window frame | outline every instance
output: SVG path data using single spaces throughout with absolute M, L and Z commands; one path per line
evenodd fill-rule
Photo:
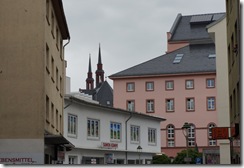
M 145 83 L 145 90 L 148 91 L 154 91 L 154 82 L 153 81 L 149 81 Z M 153 87 L 151 88 L 147 87 L 149 86 Z
M 185 81 L 185 88 L 186 90 L 190 90 L 194 89 L 194 79 L 188 79 L 186 80 Z M 189 87 L 188 84 L 188 82 L 192 82 L 192 86 Z
M 67 123 L 67 136 L 70 137 L 75 138 L 77 137 L 78 129 L 78 116 L 73 114 L 68 113 L 70 114 L 68 114 Z M 70 121 L 72 117 L 73 123 L 70 122 Z M 70 129 L 73 128 L 73 131 Z
M 157 129 L 155 128 L 150 128 L 149 126 L 148 131 L 148 144 L 151 145 L 155 146 L 157 143 Z
M 169 124 L 166 128 L 166 132 L 167 142 L 167 147 L 171 147 L 169 148 L 174 147 L 175 147 L 175 126 L 173 124 Z
M 91 118 L 87 118 L 87 138 L 93 140 L 99 140 L 100 138 L 100 120 L 98 119 Z M 92 126 L 92 122 L 94 122 L 94 128 L 91 128 Z M 89 123 L 90 129 L 89 131 L 88 124 L 89 122 L 90 124 Z M 98 125 L 96 127 L 96 123 L 97 121 Z M 94 133 L 91 132 L 94 130 Z
M 188 128 L 188 142 L 187 142 L 189 147 L 194 147 L 196 143 L 196 128 L 194 124 L 190 124 L 190 128 Z M 194 135 L 195 136 L 190 136 L 190 135 Z
M 167 80 L 169 81 L 165 81 L 165 89 L 166 91 L 170 91 L 174 90 L 174 81 L 172 80 Z M 168 83 L 172 83 L 172 88 L 167 87 L 169 86 Z
M 135 111 L 135 100 L 127 100 L 126 103 L 126 107 L 127 111 Z M 133 102 L 133 106 L 131 110 L 129 108 L 129 102 Z
M 217 141 L 213 139 L 212 138 L 212 128 L 216 127 L 216 124 L 212 123 L 209 123 L 208 126 L 208 146 L 217 146 Z
M 207 97 L 207 101 L 206 104 L 207 104 L 207 111 L 215 111 L 216 110 L 216 98 L 214 96 L 211 96 L 211 97 Z M 209 102 L 210 99 L 213 99 L 214 101 L 213 102 Z M 209 103 L 211 103 L 211 108 L 209 108 Z M 213 105 L 212 103 L 214 103 Z M 212 106 L 214 106 L 212 107 Z M 214 108 L 213 108 L 214 107 Z
M 193 97 L 187 97 L 186 100 L 186 111 L 189 112 L 194 112 L 195 110 L 195 98 Z M 192 99 L 193 101 L 193 109 L 188 109 L 188 99 Z
M 165 104 L 166 110 L 166 112 L 174 112 L 175 110 L 175 105 L 174 98 L 167 98 L 165 101 L 166 106 Z M 169 99 L 171 101 L 173 101 L 173 105 L 170 106 L 173 106 L 172 109 L 168 109 L 168 103 Z
M 206 79 L 206 88 L 209 89 L 215 88 L 215 78 L 210 78 Z M 212 85 L 210 86 L 208 81 L 211 81 L 213 80 L 213 85 L 212 87 Z M 212 83 L 212 82 L 209 82 L 211 83 Z
M 154 99 L 147 99 L 146 102 L 146 113 L 155 113 L 155 103 Z M 153 109 L 148 109 L 148 101 L 152 102 L 152 106 L 153 104 L 152 108 Z M 150 107 L 151 108 L 151 104 Z M 149 110 L 150 110 L 150 111 L 149 112 Z
M 140 133 L 141 135 L 140 130 L 140 126 L 134 125 L 130 125 L 130 142 L 134 144 L 139 144 L 140 142 Z M 136 135 L 135 136 L 135 137 L 131 135 L 134 134 L 134 131 Z
M 135 82 L 127 82 L 126 85 L 126 92 L 135 92 Z M 130 91 L 129 85 L 133 86 L 132 87 Z
M 110 140 L 113 141 L 120 142 L 121 140 L 122 128 L 122 124 L 118 122 L 115 122 L 111 121 L 110 124 Z M 114 132 L 116 134 L 117 138 L 114 138 Z M 115 126 L 115 131 L 114 128 L 114 124 Z M 117 130 L 119 129 L 119 131 Z M 118 127 L 119 125 L 119 128 Z

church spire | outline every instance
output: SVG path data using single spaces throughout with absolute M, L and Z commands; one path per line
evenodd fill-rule
M 98 61 L 96 73 L 96 86 L 97 88 L 99 84 L 103 82 L 104 82 L 104 76 L 103 65 L 101 59 L 102 61 L 101 56 L 101 51 L 100 42 L 99 44 L 99 48 L 98 57 Z
M 90 90 L 94 89 L 94 80 L 92 76 L 94 75 L 92 75 L 91 62 L 91 54 L 89 54 L 89 61 L 88 70 L 86 82 L 86 90 Z

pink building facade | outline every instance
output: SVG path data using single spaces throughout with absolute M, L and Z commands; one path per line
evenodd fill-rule
M 208 34 L 206 30 L 206 26 L 222 17 L 223 13 L 215 14 L 193 15 L 185 16 L 178 15 L 168 35 L 168 50 L 165 54 L 117 73 L 110 76 L 114 83 L 114 107 L 145 113 L 165 118 L 165 122 L 161 123 L 161 152 L 173 158 L 181 151 L 186 149 L 186 139 L 181 129 L 185 122 L 190 123 L 189 135 L 187 142 L 189 148 L 198 148 L 199 152 L 205 151 L 215 151 L 212 157 L 216 157 L 215 162 L 218 163 L 218 153 L 219 147 L 217 141 L 211 138 L 211 128 L 218 126 L 218 109 L 216 109 L 217 94 L 216 83 L 216 77 L 215 46 Z
M 209 129 L 210 126 L 217 126 L 217 111 L 216 106 L 212 108 L 207 106 L 209 101 L 214 100 L 216 104 L 216 89 L 214 86 L 208 87 L 207 82 L 208 80 L 215 81 L 216 73 L 201 73 L 203 74 L 187 75 L 144 77 L 136 77 L 124 79 L 114 79 L 114 106 L 123 109 L 130 109 L 130 102 L 134 102 L 134 111 L 143 112 L 148 114 L 166 118 L 165 122 L 161 123 L 161 142 L 162 152 L 171 157 L 175 157 L 178 152 L 186 148 L 186 141 L 181 129 L 185 122 L 193 123 L 194 128 L 194 133 L 192 143 L 188 146 L 195 148 L 196 144 L 197 144 L 199 150 L 216 147 L 216 141 L 209 139 L 210 134 Z M 146 84 L 147 82 L 153 83 L 153 90 L 146 90 Z M 187 81 L 193 81 L 193 88 L 187 88 L 186 85 Z M 129 84 L 134 84 L 134 91 L 128 91 L 127 88 Z M 189 101 L 193 100 L 193 108 L 189 108 Z M 173 87 L 169 89 L 167 86 L 169 83 L 173 83 Z M 150 110 L 148 101 L 152 100 L 151 111 Z

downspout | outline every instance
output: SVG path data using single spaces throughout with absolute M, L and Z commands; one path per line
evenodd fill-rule
M 126 129 L 125 127 L 125 131 L 126 139 L 125 144 L 126 142 L 125 147 L 125 151 L 126 149 L 125 155 L 126 153 L 126 159 L 125 157 L 126 161 L 126 164 L 128 164 L 128 160 L 127 157 L 128 159 L 127 154 L 127 139 L 128 141 L 127 134 L 127 123 L 132 117 L 132 112 L 130 112 L 130 117 L 126 120 L 125 125 Z

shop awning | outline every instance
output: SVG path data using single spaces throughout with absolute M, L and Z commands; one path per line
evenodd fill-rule
M 61 135 L 54 135 L 46 134 L 45 137 L 45 144 L 48 145 L 62 145 L 68 148 L 74 148 L 75 146 L 64 137 Z

